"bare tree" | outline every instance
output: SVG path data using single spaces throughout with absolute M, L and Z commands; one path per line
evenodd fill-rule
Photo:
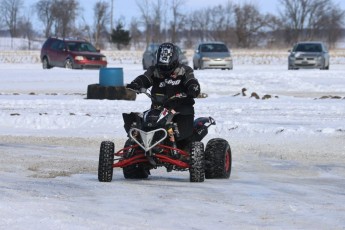
M 210 17 L 210 27 L 209 25 L 210 36 L 214 40 L 222 41 L 228 43 L 232 43 L 234 40 L 234 35 L 232 27 L 234 26 L 234 9 L 233 5 L 229 2 L 225 5 L 225 7 L 221 5 L 211 8 L 209 13 Z
M 152 40 L 152 42 L 162 42 L 161 29 L 163 21 L 162 20 L 167 16 L 165 15 L 164 17 L 163 13 L 165 9 L 164 8 L 163 0 L 156 0 L 156 4 L 153 4 L 153 19 L 152 23 L 153 27 L 152 26 L 154 36 Z
M 162 27 L 163 19 L 166 20 L 167 15 L 164 15 L 166 8 L 163 7 L 167 5 L 163 2 L 168 0 L 156 0 L 156 3 L 150 3 L 153 1 L 147 0 L 143 0 L 141 1 L 137 1 L 137 5 L 140 11 L 141 15 L 141 19 L 144 26 L 145 27 L 146 37 L 145 39 L 147 44 L 151 42 L 160 42 L 163 40 L 161 31 Z
M 284 39 L 285 41 L 285 34 L 283 30 L 282 31 L 283 25 L 283 23 L 279 17 L 275 15 L 269 13 L 264 16 L 265 18 L 267 30 L 265 34 L 264 32 L 266 45 L 268 48 L 276 46 L 277 47 L 281 47 L 286 45 Z
M 139 23 L 137 19 L 132 19 L 130 26 L 131 41 L 132 45 L 134 45 L 134 47 L 138 47 L 139 44 L 142 36 L 142 32 L 139 29 Z
M 319 29 L 320 24 L 318 23 L 319 19 L 323 18 L 324 13 L 331 2 L 330 0 L 280 0 L 282 8 L 280 15 L 285 28 L 286 34 L 286 41 L 289 43 L 295 42 L 299 40 L 310 40 L 314 38 L 315 31 Z
M 54 18 L 55 32 L 56 35 L 60 35 L 63 37 L 69 36 L 73 33 L 75 19 L 77 18 L 79 8 L 79 4 L 78 0 L 55 0 L 53 5 L 52 6 L 52 14 Z
M 145 27 L 146 33 L 145 32 L 146 37 L 145 38 L 146 44 L 148 44 L 153 36 L 152 26 L 153 28 L 152 22 L 153 20 L 151 16 L 151 11 L 150 7 L 149 0 L 141 0 L 139 4 L 139 1 L 136 2 L 137 5 L 141 14 L 141 19 Z
M 19 16 L 20 9 L 22 9 L 23 4 L 23 0 L 2 0 L 0 3 L 1 3 L 0 7 L 0 11 L 3 18 L 4 23 L 8 28 L 12 39 L 18 35 L 18 33 L 17 29 Z
M 183 28 L 185 16 L 181 13 L 181 7 L 184 5 L 181 5 L 185 2 L 182 0 L 173 0 L 171 1 L 172 15 L 172 20 L 170 24 L 171 32 L 171 37 L 170 35 L 171 42 L 176 43 L 178 39 L 177 36 L 177 32 L 178 30 Z
M 203 9 L 194 11 L 191 15 L 191 19 L 190 20 L 192 24 L 192 29 L 195 36 L 197 36 L 199 41 L 203 41 L 208 40 L 209 36 L 208 36 L 210 21 L 210 10 L 209 8 L 207 9 Z
M 328 42 L 331 47 L 334 47 L 336 42 L 341 38 L 344 24 L 343 24 L 345 16 L 345 11 L 342 9 L 331 3 L 324 8 L 322 8 L 322 12 L 317 12 L 317 18 L 316 16 L 313 24 L 311 30 L 310 28 L 311 34 L 310 39 L 317 38 Z
M 19 20 L 18 27 L 19 32 L 20 30 L 21 36 L 22 36 L 27 38 L 28 46 L 29 51 L 31 48 L 31 43 L 33 39 L 35 33 L 34 32 L 30 16 L 24 16 Z
M 101 46 L 100 41 L 100 36 L 102 31 L 106 31 L 106 26 L 108 22 L 109 24 L 110 19 L 110 15 L 108 9 L 109 9 L 109 5 L 107 2 L 103 1 L 99 1 L 95 4 L 94 9 L 95 26 L 94 24 L 95 30 L 94 37 L 96 46 L 99 47 Z
M 52 27 L 54 22 L 54 18 L 52 10 L 52 6 L 53 6 L 55 0 L 39 0 L 35 5 L 36 10 L 38 17 L 38 18 L 44 25 L 44 34 L 47 39 L 51 34 Z
M 328 15 L 328 19 L 326 23 L 328 26 L 326 31 L 327 37 L 328 35 L 327 40 L 331 47 L 334 47 L 336 42 L 343 36 L 342 32 L 344 25 L 343 23 L 345 18 L 345 11 L 333 5 Z
M 250 3 L 246 3 L 242 6 L 236 6 L 235 9 L 236 33 L 238 40 L 238 45 L 241 47 L 247 48 L 254 45 L 257 45 L 257 36 L 260 31 L 267 23 L 263 15 L 261 14 L 256 6 Z

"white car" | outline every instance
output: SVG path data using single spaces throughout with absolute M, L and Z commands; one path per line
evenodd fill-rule
M 289 50 L 290 54 L 288 58 L 288 69 L 290 70 L 303 68 L 308 69 L 315 68 L 328 70 L 330 65 L 329 59 L 330 59 L 328 50 L 323 42 L 317 42 L 309 41 L 307 42 L 300 42 L 295 44 L 292 50 Z
M 224 42 L 205 42 L 201 43 L 196 47 L 195 52 L 193 58 L 193 66 L 194 70 L 201 69 L 223 69 L 221 70 L 229 69 L 229 70 L 233 69 L 233 62 L 230 51 Z

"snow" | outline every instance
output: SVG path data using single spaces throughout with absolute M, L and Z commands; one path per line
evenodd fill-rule
M 112 183 L 102 183 L 97 180 L 98 155 L 100 142 L 104 140 L 114 141 L 117 150 L 122 147 L 126 138 L 122 120 L 122 112 L 143 111 L 149 107 L 149 99 L 144 95 L 138 95 L 136 101 L 108 100 L 86 100 L 87 85 L 99 82 L 99 70 L 69 70 L 58 68 L 44 71 L 36 60 L 25 64 L 21 61 L 7 61 L 1 56 L 0 72 L 0 229 L 7 229 L 320 229 L 345 229 L 345 118 L 345 86 L 343 58 L 335 59 L 329 71 L 311 70 L 287 71 L 286 58 L 267 58 L 258 65 L 255 60 L 263 60 L 258 56 L 240 54 L 232 71 L 210 70 L 198 70 L 194 72 L 201 84 L 202 92 L 207 93 L 209 97 L 196 100 L 196 116 L 212 116 L 217 122 L 216 126 L 211 127 L 204 143 L 212 138 L 221 137 L 228 140 L 232 148 L 233 160 L 232 174 L 230 180 L 206 180 L 202 183 L 189 183 L 189 172 L 167 172 L 162 168 L 152 170 L 148 180 L 125 180 L 120 169 L 115 169 Z M 111 58 L 109 67 L 122 67 L 124 71 L 124 82 L 128 83 L 143 72 L 139 57 L 130 59 Z M 249 97 L 254 91 L 261 97 L 268 94 L 272 97 L 265 100 Z M 247 88 L 246 96 L 237 95 L 243 88 Z M 338 95 L 340 99 L 330 98 Z

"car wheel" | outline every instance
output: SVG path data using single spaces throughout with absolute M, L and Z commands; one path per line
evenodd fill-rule
M 64 64 L 65 68 L 69 69 L 73 69 L 73 63 L 71 59 L 67 59 L 65 62 L 65 66 Z
M 198 67 L 193 59 L 193 69 L 196 70 L 198 69 Z
M 328 66 L 324 66 L 327 64 L 323 64 L 325 65 L 320 69 L 323 70 L 329 70 L 329 64 Z
M 49 69 L 53 67 L 50 65 L 47 57 L 45 57 L 44 59 L 43 57 L 42 64 L 43 69 Z
M 199 61 L 199 68 L 200 70 L 204 69 L 203 66 L 203 65 L 202 61 Z

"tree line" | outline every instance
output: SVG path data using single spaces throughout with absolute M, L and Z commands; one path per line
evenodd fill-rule
M 88 24 L 82 14 L 80 0 L 39 0 L 32 6 L 33 12 L 44 26 L 35 32 L 32 23 L 32 17 L 23 13 L 23 0 L 0 0 L 0 29 L 9 31 L 11 37 L 26 37 L 30 40 L 40 36 L 47 37 L 51 36 L 68 37 L 85 37 L 100 48 L 108 42 L 116 43 L 118 49 L 126 48 L 130 45 L 135 47 L 152 42 L 158 42 L 169 41 L 180 44 L 187 48 L 193 48 L 197 42 L 216 40 L 226 42 L 230 47 L 250 48 L 262 46 L 267 47 L 276 47 L 289 46 L 299 40 L 318 40 L 326 42 L 332 48 L 344 35 L 344 23 L 345 11 L 337 6 L 333 0 L 277 0 L 278 11 L 274 13 L 264 13 L 259 10 L 259 6 L 251 1 L 246 1 L 239 3 L 229 0 L 223 5 L 212 6 L 187 12 L 184 6 L 186 0 L 137 0 L 136 5 L 138 9 L 138 17 L 132 18 L 129 25 L 125 26 L 125 18 L 119 18 L 113 26 L 113 0 L 97 0 L 93 6 L 93 25 Z

